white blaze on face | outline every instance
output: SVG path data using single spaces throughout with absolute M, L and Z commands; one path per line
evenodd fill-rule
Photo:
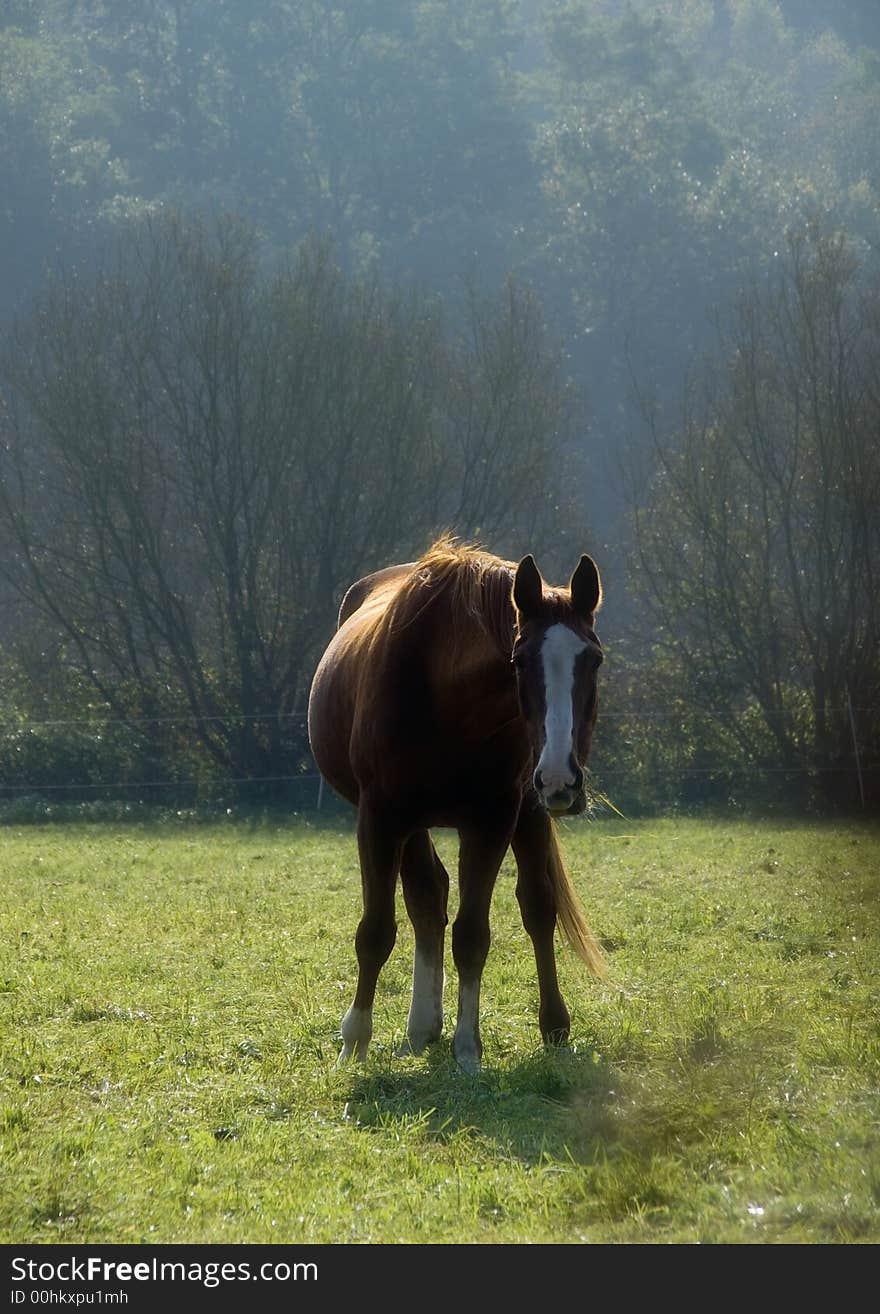
M 574 669 L 577 656 L 587 648 L 588 644 L 566 625 L 558 623 L 548 628 L 541 649 L 545 690 L 545 740 L 537 768 L 541 776 L 543 792 L 546 796 L 568 788 L 575 783 L 570 761 L 573 751 L 573 707 Z

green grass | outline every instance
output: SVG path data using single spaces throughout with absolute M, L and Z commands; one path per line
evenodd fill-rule
M 596 986 L 560 947 L 560 973 L 573 1018 L 571 1051 L 546 1055 L 538 1043 L 534 963 L 513 896 L 512 868 L 506 863 L 493 901 L 493 942 L 483 990 L 484 1073 L 469 1079 L 451 1063 L 447 1039 L 423 1059 L 393 1057 L 407 1016 L 412 937 L 401 906 L 398 944 L 380 980 L 370 1061 L 337 1070 L 338 1025 L 355 983 L 353 937 L 360 901 L 353 835 L 296 825 L 6 827 L 0 943 L 0 1242 L 875 1242 L 880 1240 L 880 975 L 878 971 L 879 831 L 857 826 L 613 821 L 568 826 L 562 839 L 569 865 L 612 963 L 614 984 Z M 447 1019 L 454 1015 L 455 974 L 448 962 Z

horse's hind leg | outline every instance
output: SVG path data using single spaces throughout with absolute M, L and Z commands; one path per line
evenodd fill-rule
M 568 1040 L 570 1017 L 558 986 L 554 941 L 557 912 L 555 896 L 549 870 L 552 821 L 536 799 L 532 805 L 527 797 L 523 804 L 512 843 L 518 869 L 516 892 L 524 926 L 532 941 L 536 960 L 539 991 L 539 1024 L 543 1040 L 548 1044 L 561 1044 Z
M 357 929 L 355 940 L 359 971 L 355 997 L 342 1022 L 343 1047 L 339 1061 L 355 1056 L 364 1061 L 372 1034 L 372 1009 L 379 972 L 390 954 L 396 940 L 395 889 L 401 854 L 401 842 L 389 825 L 362 801 L 358 818 L 358 843 L 362 877 L 363 913 Z
M 406 908 L 414 929 L 415 945 L 411 1006 L 407 1026 L 407 1038 L 400 1048 L 400 1054 L 421 1054 L 427 1045 L 440 1038 L 443 1020 L 442 1001 L 444 981 L 443 957 L 449 883 L 448 875 L 435 850 L 427 831 L 418 831 L 408 839 L 403 850 L 401 869 L 402 884 Z
M 460 1066 L 471 1073 L 480 1069 L 482 1050 L 479 1023 L 479 1011 L 481 979 L 490 943 L 489 910 L 493 889 L 501 863 L 510 841 L 510 833 L 471 828 L 461 831 L 459 868 L 460 905 L 453 927 L 453 953 L 459 980 L 458 1018 L 453 1043 L 453 1055 Z

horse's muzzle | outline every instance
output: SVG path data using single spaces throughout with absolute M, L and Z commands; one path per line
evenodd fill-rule
M 541 801 L 547 812 L 554 817 L 570 815 L 579 815 L 587 809 L 587 801 L 585 791 L 581 790 L 562 790 L 548 796 L 540 795 Z
M 569 759 L 567 772 L 557 771 L 547 777 L 538 766 L 534 773 L 533 783 L 542 804 L 548 813 L 554 816 L 577 815 L 586 810 L 587 806 L 584 771 L 572 753 Z

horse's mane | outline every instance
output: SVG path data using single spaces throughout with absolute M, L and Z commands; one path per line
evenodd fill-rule
M 374 649 L 403 634 L 442 599 L 453 620 L 472 621 L 500 654 L 509 655 L 513 642 L 515 618 L 511 594 L 515 563 L 504 560 L 474 545 L 461 543 L 449 533 L 436 540 L 415 563 L 407 575 L 377 589 L 374 600 L 385 604 L 363 638 Z M 454 625 L 455 633 L 449 635 L 454 648 L 456 636 L 465 640 L 474 627 L 463 623 Z

